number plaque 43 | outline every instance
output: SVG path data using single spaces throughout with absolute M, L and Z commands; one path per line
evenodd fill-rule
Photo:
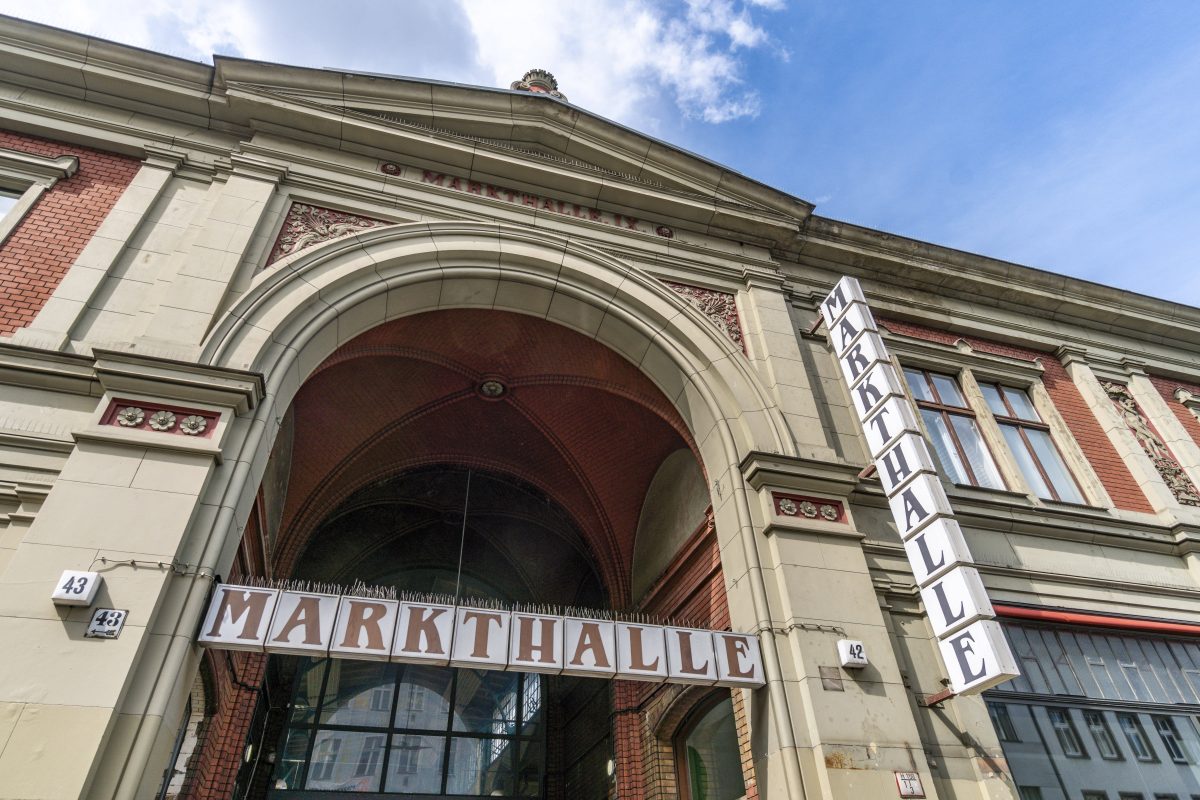
M 88 607 L 93 603 L 102 580 L 101 576 L 95 572 L 66 570 L 61 575 L 51 596 L 52 602 L 57 605 L 78 606 Z

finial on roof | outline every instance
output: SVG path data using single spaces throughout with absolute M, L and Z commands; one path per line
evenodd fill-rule
M 558 91 L 558 84 L 553 74 L 546 70 L 538 68 L 534 68 L 525 73 L 521 80 L 515 81 L 511 84 L 511 89 L 516 90 L 547 94 L 558 99 L 566 101 L 566 96 Z

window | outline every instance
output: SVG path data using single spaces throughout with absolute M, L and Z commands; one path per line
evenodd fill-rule
M 1108 796 L 1106 792 L 1093 790 L 1089 790 L 1082 793 L 1082 800 L 1108 800 Z
M 15 207 L 20 198 L 22 193 L 0 187 L 0 218 L 2 218 Z
M 1019 800 L 1043 800 L 1043 795 L 1040 787 L 1034 786 L 1018 786 L 1018 792 Z
M 1120 792 L 1118 796 L 1119 800 L 1145 800 L 1145 795 L 1140 792 Z
M 1165 716 L 1156 716 L 1152 718 L 1156 729 L 1171 760 L 1177 763 L 1189 763 L 1190 759 L 1187 754 L 1173 719 Z
M 1093 738 L 1101 758 L 1108 760 L 1120 760 L 1122 756 L 1119 748 L 1111 732 L 1102 712 L 1089 710 L 1083 712 L 1085 722 Z
M 546 762 L 541 679 L 539 675 L 333 659 L 310 659 L 295 679 L 292 703 L 275 764 L 274 789 L 401 794 L 542 797 Z
M 1048 708 L 1047 711 L 1054 731 L 1063 752 L 1066 756 L 1074 758 L 1087 758 L 1086 752 L 1070 717 L 1070 713 L 1067 709 L 1057 708 Z
M 1006 488 L 980 431 L 973 412 L 969 409 L 955 378 L 947 375 L 909 368 L 905 368 L 904 372 L 911 391 L 915 399 L 937 457 L 943 469 L 953 482 L 995 489 Z
M 1136 759 L 1145 762 L 1158 761 L 1145 734 L 1140 721 L 1133 714 L 1123 713 L 1117 713 L 1117 720 L 1125 736 Z
M 46 158 L 0 147 L 0 244 L 4 241 L 45 191 L 53 187 L 57 181 L 71 177 L 77 171 L 79 163 L 75 156 L 61 156 L 57 158 Z
M 728 693 L 714 695 L 719 699 L 713 704 L 701 707 L 685 725 L 682 733 L 676 741 L 677 762 L 679 769 L 679 783 L 683 800 L 735 800 L 744 796 L 746 792 L 731 698 Z
M 1001 742 L 1016 742 L 1020 741 L 1013 726 L 1007 706 L 1001 703 L 988 702 L 987 707 L 994 727 Z
M 1026 392 L 1020 389 L 985 383 L 980 385 L 981 391 L 1000 428 L 1002 434 L 1028 484 L 1039 497 L 1068 502 L 1082 504 L 1085 500 L 1074 478 L 1066 466 L 1059 451 L 1051 438 L 1048 425 L 1043 422 Z

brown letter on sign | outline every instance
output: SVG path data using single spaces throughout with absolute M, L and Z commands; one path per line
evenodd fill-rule
M 257 632 L 261 624 L 267 602 L 272 593 L 223 589 L 223 596 L 213 625 L 207 636 L 212 637 L 221 637 L 220 629 L 227 611 L 230 615 L 230 622 L 235 625 L 244 614 L 245 620 L 238 638 L 253 640 L 257 638 Z
M 435 655 L 445 655 L 445 650 L 442 644 L 435 620 L 448 610 L 442 608 L 434 609 L 414 608 L 410 612 L 408 629 L 405 641 L 404 649 L 409 652 L 422 652 Z M 420 650 L 420 643 L 423 635 L 428 645 L 424 651 Z
M 352 599 L 343 641 L 340 646 L 344 648 L 360 648 L 359 640 L 362 632 L 367 631 L 367 641 L 366 648 L 378 650 L 384 648 L 383 637 L 380 622 L 387 612 L 387 608 L 384 604 Z
M 318 597 L 304 596 L 298 599 L 297 604 L 291 616 L 279 633 L 272 641 L 277 642 L 287 642 L 291 631 L 303 625 L 304 631 L 303 645 L 321 645 L 320 630 L 320 602 Z

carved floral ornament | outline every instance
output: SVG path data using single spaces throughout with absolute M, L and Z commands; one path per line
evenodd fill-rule
M 291 205 L 267 263 L 269 265 L 283 258 L 320 243 L 362 230 L 387 225 L 386 221 L 312 205 L 296 202 Z
M 1127 427 L 1133 434 L 1178 502 L 1185 505 L 1200 506 L 1200 492 L 1188 477 L 1179 463 L 1146 418 L 1125 385 L 1109 381 L 1101 381 L 1101 385 L 1117 409 Z
M 205 415 L 177 409 L 155 408 L 148 409 L 116 400 L 104 417 L 108 420 L 108 424 L 126 428 L 145 429 L 160 433 L 177 433 L 187 436 L 200 436 L 211 429 L 210 425 L 216 422 L 215 416 L 211 419 Z
M 830 522 L 836 522 L 841 520 L 843 516 L 843 510 L 840 503 L 819 498 L 811 498 L 773 493 L 772 498 L 778 513 L 783 516 L 810 519 L 819 519 Z
M 732 341 L 744 351 L 745 347 L 734 294 L 667 281 L 662 281 L 666 286 L 674 291 L 705 316 Z

